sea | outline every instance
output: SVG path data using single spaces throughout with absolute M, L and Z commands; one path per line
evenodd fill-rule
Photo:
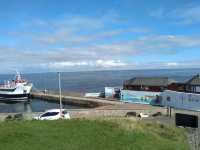
M 108 87 L 113 86 L 122 87 L 124 81 L 134 77 L 143 76 L 156 76 L 160 77 L 162 76 L 166 76 L 175 80 L 179 82 L 184 82 L 190 79 L 192 76 L 200 73 L 200 69 L 156 69 L 152 70 L 120 70 L 114 71 L 110 70 L 102 71 L 92 71 L 70 72 L 61 72 L 61 82 L 62 92 L 86 93 L 89 92 L 100 92 L 104 90 L 104 87 Z M 0 102 L 0 113 L 3 112 L 40 112 L 51 108 L 55 108 L 59 107 L 57 103 L 52 103 L 43 101 L 39 99 L 30 99 L 30 102 L 16 103 L 8 103 Z M 22 74 L 23 78 L 34 84 L 33 90 L 41 90 L 58 91 L 58 73 L 54 72 L 49 72 L 47 73 L 42 73 Z M 0 74 L 0 83 L 3 84 L 8 80 L 12 80 L 14 78 L 14 74 Z M 73 106 L 65 105 L 63 106 L 68 109 L 77 108 L 81 108 Z

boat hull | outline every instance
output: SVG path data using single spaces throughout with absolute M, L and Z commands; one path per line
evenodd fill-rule
M 9 101 L 7 100 L 12 101 L 27 101 L 29 97 L 30 94 L 0 94 L 0 101 Z

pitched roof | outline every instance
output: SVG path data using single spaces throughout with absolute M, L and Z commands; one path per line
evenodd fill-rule
M 187 82 L 187 84 L 192 85 L 200 85 L 200 75 L 199 74 L 195 76 Z
M 133 78 L 124 82 L 125 85 L 136 85 L 151 86 L 167 86 L 172 83 L 175 82 L 174 80 L 170 79 L 167 77 L 137 77 Z

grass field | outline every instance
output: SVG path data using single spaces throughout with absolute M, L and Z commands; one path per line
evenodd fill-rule
M 187 150 L 188 148 L 184 141 L 185 140 L 184 133 L 182 129 L 169 128 L 162 125 L 147 124 L 136 122 L 130 120 L 118 119 L 110 120 L 71 120 L 63 121 L 65 120 L 53 121 L 28 121 L 10 122 L 6 122 L 0 123 L 0 150 Z

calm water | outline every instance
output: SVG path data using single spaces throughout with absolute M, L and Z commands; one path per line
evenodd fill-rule
M 184 81 L 188 79 L 193 75 L 200 73 L 200 69 L 167 69 L 163 70 L 135 70 L 113 71 L 103 71 L 71 72 L 67 72 L 61 73 L 62 86 L 62 90 L 64 91 L 75 92 L 98 92 L 104 89 L 105 86 L 121 86 L 123 83 L 123 81 L 137 76 L 167 76 L 172 78 L 178 81 Z M 34 84 L 34 89 L 44 90 L 44 89 L 56 91 L 58 90 L 58 77 L 57 73 L 37 73 L 35 74 L 24 74 L 23 77 Z M 14 75 L 0 75 L 0 83 L 2 83 L 7 80 L 13 79 Z
M 69 72 L 61 73 L 61 77 L 62 91 L 65 92 L 79 92 L 83 93 L 88 92 L 98 92 L 104 90 L 104 86 L 122 86 L 123 82 L 128 79 L 138 76 L 167 76 L 176 80 L 182 82 L 186 81 L 194 75 L 200 73 L 200 69 L 166 69 L 164 70 L 137 70 L 115 71 L 103 71 L 73 72 Z M 51 108 L 59 108 L 58 104 L 54 103 L 45 102 L 40 100 L 33 100 L 29 103 L 22 103 L 10 104 L 0 103 L 0 112 L 17 112 L 32 111 L 36 112 Z M 45 89 L 54 91 L 58 91 L 58 77 L 57 73 L 39 73 L 35 74 L 23 74 L 23 77 L 34 84 L 34 89 L 39 90 L 43 90 Z M 13 79 L 14 75 L 0 75 L 0 84 L 7 80 Z M 65 108 L 75 108 L 72 106 L 64 105 Z
M 17 112 L 42 112 L 48 109 L 57 108 L 59 108 L 59 104 L 57 103 L 50 102 L 44 101 L 37 99 L 32 99 L 28 102 L 24 102 L 10 103 L 0 102 L 0 113 Z M 70 109 L 76 108 L 76 109 L 81 107 L 66 105 L 67 104 L 63 104 L 63 108 Z

